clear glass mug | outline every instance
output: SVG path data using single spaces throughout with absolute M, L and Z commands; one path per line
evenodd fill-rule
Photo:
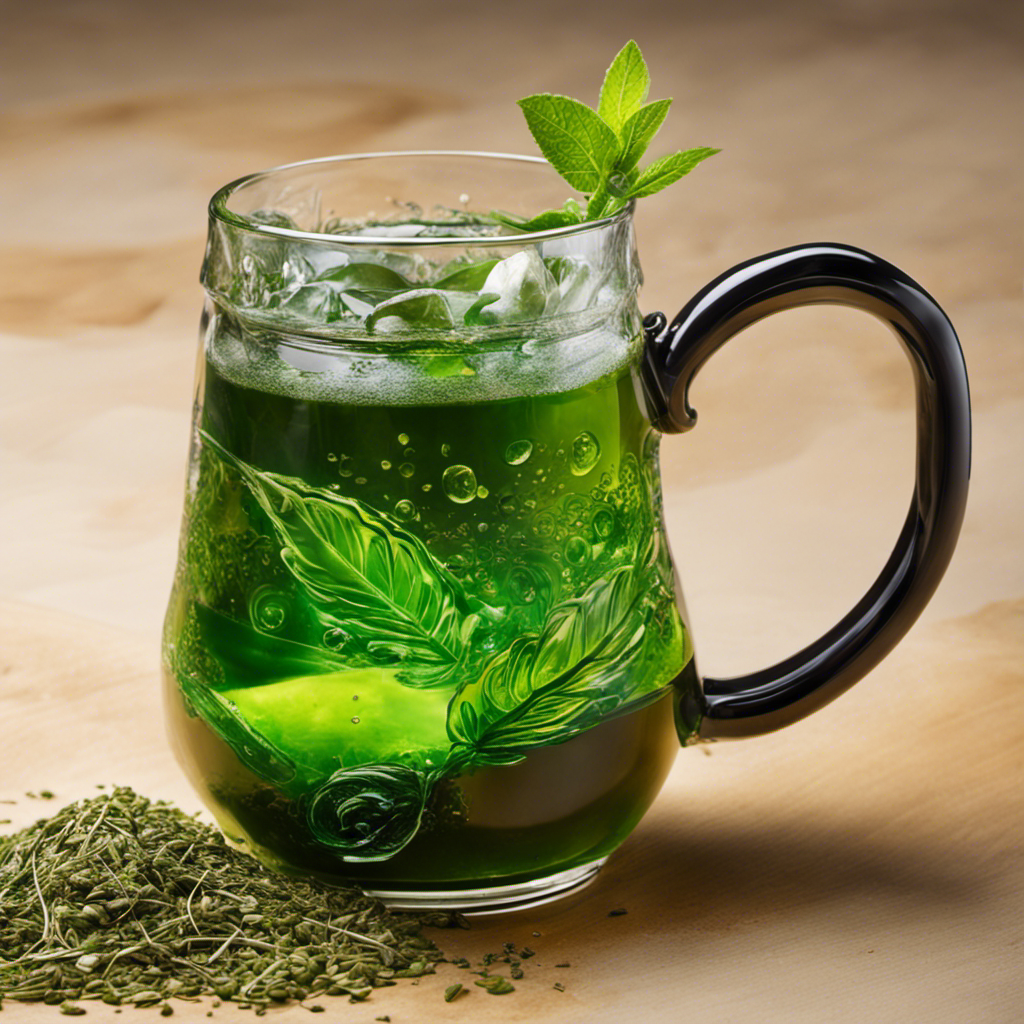
M 936 303 L 902 272 L 868 253 L 832 243 L 802 246 L 759 257 L 720 275 L 669 324 L 660 312 L 641 318 L 631 206 L 594 224 L 512 235 L 485 215 L 499 209 L 527 216 L 562 203 L 565 187 L 543 160 L 490 154 L 396 153 L 332 158 L 279 168 L 233 182 L 212 199 L 193 437 L 180 555 L 163 638 L 166 706 L 175 753 L 229 837 L 274 867 L 359 885 L 398 907 L 510 908 L 553 897 L 587 882 L 635 826 L 659 792 L 681 741 L 765 732 L 802 717 L 842 692 L 886 655 L 926 605 L 951 556 L 963 515 L 969 469 L 970 423 L 966 370 L 954 331 Z M 918 405 L 917 478 L 911 509 L 893 554 L 864 600 L 819 641 L 773 668 L 737 679 L 700 679 L 662 520 L 658 459 L 659 437 L 694 425 L 686 389 L 701 364 L 741 327 L 777 310 L 823 301 L 860 307 L 890 323 L 914 367 Z

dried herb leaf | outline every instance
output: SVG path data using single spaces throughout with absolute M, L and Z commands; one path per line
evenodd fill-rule
M 270 874 L 253 858 L 227 846 L 220 832 L 166 803 L 154 802 L 119 786 L 102 795 L 63 808 L 54 816 L 0 841 L 0 999 L 53 1004 L 69 1016 L 86 1012 L 78 1003 L 93 1000 L 111 1005 L 162 1006 L 161 1015 L 169 1015 L 168 999 L 213 996 L 262 1013 L 267 1005 L 325 994 L 361 999 L 397 978 L 431 974 L 440 955 L 412 915 L 395 916 L 361 892 Z

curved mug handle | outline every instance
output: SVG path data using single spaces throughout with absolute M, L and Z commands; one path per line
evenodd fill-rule
M 962 352 L 951 323 L 932 297 L 901 270 L 869 253 L 846 245 L 825 243 L 786 248 L 742 263 L 711 282 L 686 305 L 670 325 L 662 312 L 644 318 L 645 342 L 641 374 L 653 425 L 665 433 L 683 432 L 693 427 L 697 417 L 688 400 L 688 388 L 703 363 L 739 330 L 772 313 L 808 304 L 840 304 L 869 311 L 892 328 L 911 362 L 915 384 L 917 414 L 916 481 L 910 509 L 892 555 L 865 596 L 838 624 L 797 654 L 767 669 L 731 679 L 704 678 L 702 708 L 680 709 L 685 719 L 701 719 L 701 738 L 740 737 L 772 731 L 808 715 L 841 694 L 875 667 L 908 631 L 930 599 L 949 563 L 964 516 L 970 467 L 971 427 L 968 382 Z

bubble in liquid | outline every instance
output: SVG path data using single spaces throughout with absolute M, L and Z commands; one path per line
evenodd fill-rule
M 516 499 L 511 495 L 505 495 L 500 498 L 498 502 L 498 512 L 506 516 L 514 514 L 516 510 Z
M 385 471 L 392 469 L 392 463 L 388 460 L 381 460 L 381 469 Z
M 477 524 L 477 531 L 480 533 L 486 533 L 489 528 L 489 524 L 485 522 L 481 522 Z
M 513 599 L 523 603 L 532 603 L 537 597 L 536 584 L 532 574 L 525 568 L 517 567 L 509 574 L 508 583 L 508 589 Z
M 337 650 L 344 646 L 349 638 L 348 634 L 343 630 L 339 628 L 333 628 L 326 631 L 323 635 L 322 639 L 324 644 L 330 649 Z
M 430 483 L 422 484 L 421 490 L 425 493 L 429 492 L 432 488 L 432 485 Z
M 489 497 L 489 490 L 485 486 L 481 485 L 477 488 L 476 492 L 476 496 L 482 499 Z
M 549 513 L 543 513 L 536 518 L 533 528 L 535 533 L 544 538 L 551 537 L 555 531 L 555 521 L 553 516 Z
M 411 447 L 405 448 L 403 453 L 406 458 L 412 457 L 415 453 L 415 449 Z
M 409 444 L 410 438 L 408 434 L 404 433 L 400 433 L 397 438 L 399 444 L 404 446 Z
M 338 460 L 338 472 L 341 477 L 350 477 L 354 474 L 353 465 L 354 461 L 352 457 L 347 455 L 341 455 Z
M 572 473 L 577 476 L 584 476 L 593 469 L 600 457 L 600 446 L 595 436 L 587 431 L 583 431 L 573 440 L 570 461 L 570 468 Z
M 586 540 L 579 536 L 572 536 L 566 543 L 564 548 L 566 560 L 570 563 L 578 566 L 590 558 L 591 550 L 590 544 Z
M 360 476 L 361 477 L 356 477 L 354 482 L 358 485 L 363 485 L 367 483 L 367 478 Z
M 406 462 L 401 464 L 398 468 L 400 475 L 405 478 L 411 477 L 415 471 L 415 467 L 410 463 Z
M 614 530 L 615 524 L 615 518 L 614 513 L 609 509 L 603 508 L 597 510 L 594 514 L 590 524 L 597 539 L 602 540 L 610 537 Z
M 442 476 L 442 486 L 448 498 L 457 503 L 467 503 L 477 497 L 477 483 L 475 474 L 470 467 L 458 464 L 447 467 Z
M 527 461 L 530 457 L 533 451 L 533 442 L 528 439 L 523 439 L 511 442 L 506 449 L 504 457 L 506 462 L 510 465 L 519 465 Z
M 451 446 L 446 443 L 441 445 L 441 449 L 440 450 L 443 457 L 449 457 L 451 453 Z
M 338 457 L 334 452 L 328 453 L 326 457 L 328 461 L 333 463 L 338 461 Z
M 251 596 L 248 608 L 251 620 L 258 630 L 268 632 L 274 632 L 283 627 L 288 616 L 289 606 L 287 595 L 268 585 L 260 586 Z
M 353 716 L 351 719 L 352 724 L 359 724 L 361 719 L 357 716 Z
M 414 519 L 418 513 L 415 504 L 411 501 L 407 499 L 402 499 L 397 501 L 394 507 L 394 512 L 397 518 L 403 521 L 408 521 Z

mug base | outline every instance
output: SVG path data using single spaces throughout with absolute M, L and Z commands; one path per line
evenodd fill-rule
M 467 915 L 496 913 L 529 908 L 558 899 L 580 890 L 592 882 L 608 858 L 604 857 L 580 866 L 537 879 L 510 885 L 446 891 L 407 891 L 376 889 L 366 889 L 366 894 L 381 900 L 389 908 L 397 910 L 452 910 Z

